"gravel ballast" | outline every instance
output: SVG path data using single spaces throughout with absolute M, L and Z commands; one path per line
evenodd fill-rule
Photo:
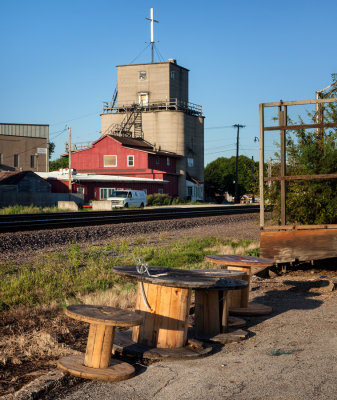
M 28 232 L 5 233 L 0 235 L 0 256 L 2 260 L 17 258 L 30 253 L 47 249 L 56 249 L 65 245 L 73 243 L 98 244 L 113 240 L 135 236 L 147 236 L 155 239 L 160 234 L 165 234 L 172 238 L 180 236 L 198 236 L 202 237 L 211 236 L 215 236 L 219 238 L 255 240 L 259 240 L 259 235 L 258 214 L 248 214 L 243 215 L 229 215 L 210 217 L 158 221 L 140 222 L 110 225 L 106 225 L 48 230 L 43 230 Z

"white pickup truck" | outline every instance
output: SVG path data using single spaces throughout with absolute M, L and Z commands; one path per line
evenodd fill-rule
M 146 192 L 139 190 L 117 190 L 112 192 L 111 196 L 106 199 L 110 200 L 112 207 L 122 207 L 126 208 L 131 207 L 139 207 L 143 208 L 146 204 Z

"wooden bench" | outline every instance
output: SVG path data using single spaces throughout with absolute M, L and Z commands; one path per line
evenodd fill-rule
M 106 306 L 84 305 L 73 305 L 66 308 L 66 315 L 77 320 L 88 322 L 90 325 L 86 351 L 85 355 L 73 355 L 60 359 L 57 364 L 59 369 L 68 372 L 73 375 L 83 378 L 108 381 L 118 381 L 127 379 L 135 375 L 135 371 L 134 367 L 127 363 L 116 359 L 111 358 L 114 336 L 116 327 L 130 327 L 142 324 L 142 317 L 136 313 Z
M 250 279 L 252 274 L 252 269 L 255 268 L 264 269 L 273 265 L 273 260 L 259 257 L 236 255 L 209 255 L 205 257 L 205 261 L 217 264 L 223 266 L 229 270 L 242 271 L 246 272 L 246 275 L 242 278 L 248 282 L 248 286 L 245 288 L 235 292 L 231 292 L 229 303 L 229 313 L 233 315 L 244 316 L 252 316 L 267 315 L 272 313 L 272 308 L 268 306 L 254 302 L 249 302 Z

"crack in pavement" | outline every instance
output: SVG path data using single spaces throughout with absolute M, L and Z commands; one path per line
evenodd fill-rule
M 173 372 L 173 377 L 168 380 L 165 384 L 152 395 L 152 398 L 156 398 L 157 395 L 171 384 L 171 382 L 175 380 L 175 379 L 178 375 L 171 367 L 162 365 L 157 365 L 157 369 L 158 368 L 168 369 L 172 374 Z

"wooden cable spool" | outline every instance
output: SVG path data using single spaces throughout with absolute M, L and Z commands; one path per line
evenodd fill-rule
M 128 327 L 141 324 L 142 318 L 134 312 L 126 311 L 111 307 L 104 306 L 82 305 L 73 305 L 66 308 L 66 315 L 77 320 L 88 322 L 90 325 L 86 351 L 85 355 L 73 355 L 60 359 L 57 364 L 60 369 L 82 378 L 112 381 L 118 381 L 127 379 L 133 376 L 135 372 L 134 367 L 127 363 L 117 360 L 111 360 L 112 349 L 115 331 L 115 326 L 124 327 Z
M 246 282 L 231 279 L 238 274 L 230 271 L 198 270 L 180 270 L 149 266 L 147 273 L 139 274 L 135 266 L 114 267 L 114 271 L 122 275 L 137 279 L 138 283 L 136 306 L 136 310 L 142 315 L 142 326 L 133 328 L 132 340 L 137 343 L 158 348 L 174 349 L 184 347 L 187 341 L 188 318 L 191 300 L 192 289 L 196 289 L 196 297 L 198 297 L 198 310 L 199 314 L 196 318 L 200 333 L 216 330 L 219 334 L 222 330 L 222 326 L 227 326 L 227 290 L 237 289 L 246 285 Z M 220 323 L 219 319 L 219 292 L 224 299 L 225 307 L 221 309 L 223 316 Z M 208 313 L 217 317 L 213 320 L 206 317 Z M 201 305 L 204 301 L 206 305 Z
M 207 255 L 205 260 L 222 266 L 228 270 L 246 272 L 242 279 L 248 281 L 248 286 L 240 290 L 231 292 L 229 298 L 229 312 L 234 315 L 244 316 L 257 315 L 266 315 L 272 313 L 272 308 L 265 305 L 252 302 L 249 302 L 250 281 L 252 273 L 252 268 L 258 268 L 263 269 L 273 265 L 273 260 L 259 257 L 236 255 Z

